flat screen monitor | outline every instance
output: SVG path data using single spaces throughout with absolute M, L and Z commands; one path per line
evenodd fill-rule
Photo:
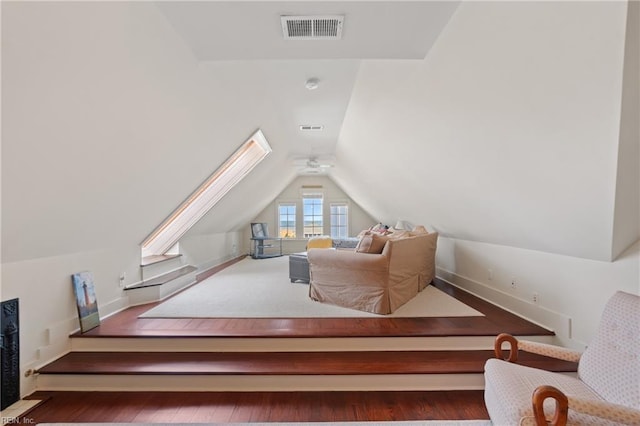
M 252 238 L 266 238 L 269 236 L 268 231 L 268 224 L 266 223 L 251 223 Z

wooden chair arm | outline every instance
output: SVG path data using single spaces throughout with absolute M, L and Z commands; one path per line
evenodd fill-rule
M 552 386 L 540 386 L 533 392 L 532 400 L 533 410 L 536 426 L 564 426 L 567 424 L 568 410 L 568 400 L 562 391 Z M 553 398 L 556 402 L 556 409 L 553 417 L 549 422 L 545 417 L 543 406 L 544 402 L 548 398 Z
M 523 340 L 519 340 L 510 334 L 502 333 L 496 337 L 494 345 L 494 351 L 497 358 L 511 362 L 516 362 L 518 358 L 518 351 L 520 350 L 567 361 L 574 362 L 578 362 L 582 354 L 581 352 L 558 346 L 538 342 Z M 510 350 L 509 357 L 505 358 L 503 353 L 502 346 L 504 342 L 509 342 Z
M 596 400 L 573 397 L 569 395 L 565 395 L 561 390 L 551 386 L 540 386 L 533 392 L 532 401 L 535 423 L 536 426 L 566 426 L 568 419 L 568 410 L 621 424 L 640 426 L 640 410 L 633 408 L 612 403 L 602 400 Z M 549 422 L 545 417 L 543 407 L 544 401 L 548 398 L 553 398 L 556 402 L 556 409 L 553 417 Z
M 494 344 L 494 350 L 496 358 L 510 362 L 516 362 L 518 357 L 518 340 L 513 336 L 507 333 L 500 333 L 496 338 Z M 502 345 L 505 341 L 509 343 L 509 357 L 507 358 L 504 357 L 503 352 Z

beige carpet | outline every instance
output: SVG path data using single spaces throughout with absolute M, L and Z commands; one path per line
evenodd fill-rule
M 288 276 L 288 256 L 267 259 L 257 259 L 246 258 L 162 303 L 139 317 L 146 318 L 284 318 L 307 317 L 427 317 L 484 316 L 480 312 L 464 304 L 432 286 L 428 287 L 392 314 L 383 316 L 312 301 L 308 295 L 309 285 L 300 283 L 291 283 Z

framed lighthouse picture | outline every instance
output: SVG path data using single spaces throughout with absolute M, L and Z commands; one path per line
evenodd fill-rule
M 75 295 L 79 318 L 81 331 L 83 333 L 93 328 L 97 327 L 100 323 L 97 300 L 94 285 L 93 274 L 88 271 L 72 274 L 72 282 Z

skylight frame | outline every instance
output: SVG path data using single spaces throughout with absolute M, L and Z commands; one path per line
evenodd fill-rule
M 238 183 L 252 171 L 272 150 L 260 128 L 237 150 L 203 183 L 164 221 L 141 243 L 143 257 L 155 255 L 163 255 L 172 248 L 189 229 L 196 223 Z

